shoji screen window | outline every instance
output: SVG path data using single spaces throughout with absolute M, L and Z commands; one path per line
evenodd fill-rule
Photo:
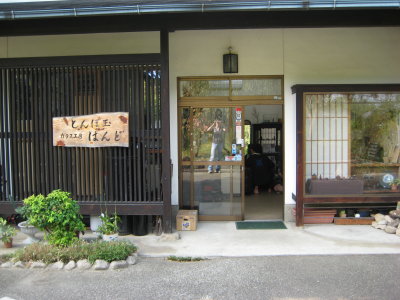
M 348 95 L 344 94 L 305 94 L 304 101 L 305 126 L 304 130 L 305 142 L 305 181 L 306 185 L 305 189 L 306 193 L 319 193 L 319 190 L 312 189 L 316 181 L 325 180 L 335 180 L 350 177 L 349 130 L 349 104 Z

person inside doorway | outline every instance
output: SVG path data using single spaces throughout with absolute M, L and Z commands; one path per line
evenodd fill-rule
M 207 129 L 208 132 L 213 132 L 212 142 L 210 156 L 209 162 L 220 161 L 222 157 L 222 153 L 224 142 L 224 134 L 226 130 L 222 122 L 222 111 L 218 108 L 215 113 L 215 120 Z M 213 173 L 214 170 L 213 165 L 208 165 L 208 173 Z M 220 172 L 221 166 L 217 165 L 214 172 L 218 173 Z
M 265 188 L 269 192 L 271 192 L 273 187 L 274 181 L 274 175 L 275 165 L 267 156 L 262 154 L 262 149 L 261 145 L 257 144 L 248 144 L 248 154 L 245 161 L 246 171 L 250 173 L 247 178 L 251 181 L 245 184 L 250 185 L 252 190 L 254 194 L 259 194 L 261 188 Z

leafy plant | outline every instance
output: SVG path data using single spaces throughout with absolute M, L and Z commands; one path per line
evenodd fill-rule
M 12 237 L 16 235 L 17 233 L 16 229 L 13 227 L 7 224 L 7 221 L 2 218 L 0 218 L 0 238 L 3 243 L 8 243 L 12 241 Z
M 79 213 L 79 206 L 76 201 L 70 197 L 70 193 L 59 190 L 54 190 L 46 196 L 40 195 L 33 195 L 23 200 L 25 206 L 22 210 L 24 215 L 28 220 L 29 224 L 34 226 L 41 230 L 46 232 L 45 239 L 51 244 L 64 247 L 69 245 L 78 240 L 78 236 L 79 232 L 84 230 L 85 227 L 82 221 L 82 217 Z
M 396 186 L 400 185 L 400 178 L 395 178 L 397 179 L 394 179 L 391 183 L 392 186 Z
M 205 259 L 198 257 L 181 257 L 173 256 L 169 256 L 167 259 L 171 261 L 182 262 L 190 262 L 201 261 Z
M 13 260 L 26 262 L 33 261 L 42 261 L 47 264 L 62 261 L 67 264 L 70 260 L 77 261 L 83 259 L 87 259 L 93 264 L 98 258 L 109 262 L 117 260 L 125 260 L 128 256 L 137 251 L 136 246 L 127 241 L 119 241 L 107 242 L 99 241 L 90 243 L 80 240 L 67 247 L 60 248 L 54 245 L 40 243 L 36 243 L 29 245 L 24 248 L 19 250 L 13 254 Z
M 102 213 L 100 217 L 102 222 L 102 224 L 98 227 L 97 231 L 101 233 L 102 234 L 108 235 L 118 233 L 118 228 L 119 230 L 118 224 L 121 220 L 119 216 L 115 213 L 113 215 L 109 216 L 106 211 L 106 213 Z

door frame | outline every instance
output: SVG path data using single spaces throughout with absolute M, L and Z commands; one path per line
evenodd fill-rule
M 241 133 L 242 137 L 244 137 L 244 113 L 243 106 L 232 103 L 228 105 L 224 102 L 217 101 L 210 105 L 199 104 L 192 103 L 192 105 L 182 105 L 178 107 L 178 157 L 179 203 L 179 207 L 183 207 L 182 186 L 182 176 L 181 174 L 182 166 L 202 166 L 206 164 L 226 166 L 240 166 L 241 186 L 241 211 L 240 216 L 207 215 L 199 215 L 199 221 L 236 221 L 244 219 L 245 206 L 244 179 L 244 154 L 241 161 L 221 161 L 217 162 L 201 161 L 193 161 L 192 159 L 187 163 L 183 161 L 182 154 L 182 133 L 180 124 L 182 124 L 182 117 L 181 110 L 185 108 L 189 109 L 191 114 L 193 108 L 229 108 L 233 109 L 238 108 L 242 108 Z M 190 189 L 191 197 L 191 209 L 193 209 L 194 203 L 194 172 L 191 172 L 191 191 Z M 190 123 L 190 131 L 192 131 L 192 123 Z M 192 139 L 190 141 L 192 145 Z
M 179 208 L 183 208 L 182 185 L 182 177 L 181 173 L 182 167 L 182 152 L 181 154 L 182 141 L 181 130 L 182 118 L 180 110 L 185 107 L 190 108 L 199 107 L 203 108 L 224 107 L 242 107 L 242 136 L 244 139 L 244 134 L 245 106 L 256 105 L 282 105 L 282 170 L 284 170 L 285 161 L 283 153 L 284 147 L 284 75 L 233 75 L 231 76 L 197 76 L 177 77 L 177 112 L 178 116 L 177 120 L 178 124 L 177 128 L 178 144 L 178 172 Z M 247 80 L 251 79 L 280 80 L 281 87 L 278 97 L 272 95 L 262 96 L 232 96 L 232 80 Z M 180 86 L 180 82 L 186 80 L 190 81 L 205 80 L 229 80 L 229 96 L 213 96 L 209 97 L 205 96 L 199 97 L 181 95 Z M 245 182 L 244 180 L 245 170 L 244 166 L 245 158 L 244 154 L 240 163 L 241 167 L 241 174 L 242 178 L 241 183 L 242 187 L 241 214 L 240 219 L 233 216 L 204 216 L 199 216 L 199 221 L 211 221 L 215 220 L 224 221 L 231 221 L 244 220 L 245 206 Z M 193 196 L 193 187 L 191 187 L 191 192 Z

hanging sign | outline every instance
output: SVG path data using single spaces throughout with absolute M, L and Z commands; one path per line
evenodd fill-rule
M 78 147 L 129 147 L 129 114 L 126 112 L 115 112 L 113 113 L 102 113 L 90 115 L 75 116 L 55 117 L 53 119 L 53 146 Z
M 236 108 L 236 125 L 239 126 L 241 125 L 242 115 L 242 109 L 240 108 Z

